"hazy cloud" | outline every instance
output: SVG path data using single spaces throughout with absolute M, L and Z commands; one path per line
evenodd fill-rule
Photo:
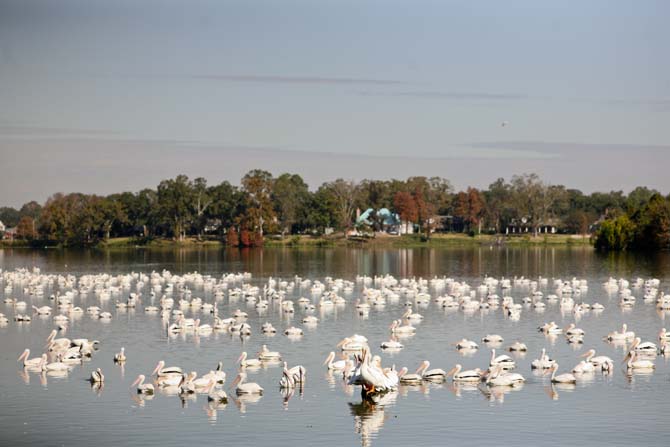
M 466 100 L 499 101 L 514 101 L 528 99 L 528 96 L 520 94 L 505 94 L 478 92 L 455 92 L 433 91 L 401 91 L 397 92 L 360 92 L 359 94 L 363 96 L 379 96 L 402 97 L 430 98 L 439 99 Z
M 481 149 L 504 149 L 509 150 L 532 151 L 542 153 L 551 153 L 558 156 L 565 155 L 583 154 L 585 152 L 625 152 L 634 157 L 635 152 L 653 152 L 666 151 L 670 152 L 670 145 L 628 144 L 578 143 L 580 142 L 556 142 L 534 141 L 496 141 L 492 142 L 478 142 L 469 144 L 470 147 Z

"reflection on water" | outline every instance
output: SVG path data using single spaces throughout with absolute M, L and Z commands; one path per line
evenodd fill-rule
M 499 272 L 509 276 L 583 277 L 593 272 L 605 272 L 614 277 L 631 277 L 643 274 L 655 277 L 664 276 L 670 269 L 670 253 L 639 254 L 629 253 L 599 253 L 588 247 L 458 247 L 446 249 L 366 248 L 291 248 L 239 249 L 207 248 L 139 248 L 95 250 L 59 249 L 32 250 L 24 249 L 0 249 L 0 265 L 6 269 L 33 265 L 45 267 L 56 272 L 108 271 L 113 272 L 132 270 L 148 271 L 166 268 L 176 273 L 192 271 L 206 272 L 221 271 L 248 271 L 257 276 L 290 276 L 297 274 L 304 276 L 321 276 L 326 272 L 334 272 L 343 277 L 390 274 L 407 277 L 457 274 L 469 279 Z
M 348 403 L 350 412 L 354 417 L 354 431 L 360 435 L 362 447 L 370 446 L 383 426 L 388 416 L 385 409 L 394 405 L 398 395 L 398 392 L 390 392 L 381 395 L 377 395 L 364 399 L 359 403 Z

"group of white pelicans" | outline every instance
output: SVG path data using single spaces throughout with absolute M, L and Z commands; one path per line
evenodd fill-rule
M 0 278 L 6 297 L 18 286 L 33 299 L 43 299 L 48 288 L 59 290 L 49 298 L 54 302 L 49 306 L 32 306 L 35 314 L 45 317 L 58 310 L 53 319 L 58 329 L 65 330 L 71 318 L 84 313 L 83 309 L 73 304 L 76 297 L 83 301 L 89 295 L 95 295 L 103 306 L 112 297 L 128 296 L 125 301 L 116 300 L 115 307 L 122 310 L 141 306 L 142 289 L 150 287 L 151 304 L 144 306 L 145 312 L 161 314 L 167 333 L 192 333 L 204 335 L 214 331 L 225 331 L 247 337 L 252 332 L 247 313 L 238 309 L 230 318 L 219 318 L 217 305 L 192 296 L 192 289 L 203 289 L 218 301 L 227 295 L 231 303 L 243 299 L 261 312 L 276 300 L 282 313 L 293 313 L 298 305 L 306 314 L 302 321 L 305 326 L 316 325 L 319 318 L 308 314 L 317 308 L 326 309 L 347 305 L 350 301 L 340 295 L 352 295 L 357 282 L 362 288 L 355 306 L 358 313 L 366 317 L 373 308 L 382 308 L 388 301 L 396 303 L 403 296 L 407 300 L 405 313 L 390 325 L 391 339 L 379 345 L 384 350 L 402 349 L 401 338 L 413 335 L 417 331 L 413 325 L 424 318 L 412 310 L 412 304 L 428 304 L 431 300 L 444 308 L 456 307 L 464 312 L 501 308 L 509 319 L 519 319 L 524 306 L 542 309 L 545 305 L 539 286 L 548 286 L 548 279 L 530 280 L 526 278 L 498 279 L 487 277 L 475 288 L 450 278 L 416 279 L 397 279 L 389 275 L 371 278 L 358 276 L 356 282 L 327 278 L 323 282 L 295 277 L 290 282 L 270 278 L 262 288 L 244 282 L 252 279 L 249 273 L 224 275 L 219 279 L 198 272 L 175 276 L 168 271 L 119 275 L 46 275 L 37 270 L 18 269 L 12 272 L 2 272 Z M 438 368 L 431 369 L 427 359 L 411 374 L 407 368 L 382 367 L 380 355 L 372 355 L 366 336 L 354 334 L 337 344 L 343 358 L 336 360 L 334 351 L 329 354 L 324 363 L 328 370 L 340 372 L 347 384 L 360 385 L 365 396 L 396 390 L 398 386 L 449 380 L 462 383 L 484 383 L 490 387 L 515 387 L 526 381 L 517 371 L 515 360 L 506 354 L 499 355 L 492 349 L 488 368 L 465 370 L 458 364 L 448 371 Z M 150 376 L 152 383 L 142 374 L 131 384 L 139 394 L 152 395 L 157 389 L 174 394 L 207 394 L 210 401 L 225 402 L 228 397 L 222 387 L 226 378 L 222 363 L 202 376 L 175 366 L 167 367 L 161 360 Z M 27 370 L 55 374 L 68 372 L 73 365 L 92 355 L 99 345 L 98 340 L 58 338 L 58 330 L 54 329 L 47 339 L 47 352 L 32 359 L 27 348 L 18 359 Z M 642 340 L 624 324 L 620 331 L 613 331 L 604 338 L 609 341 L 631 343 L 624 360 L 627 371 L 652 371 L 657 354 L 669 354 L 670 333 L 663 328 L 658 335 L 659 344 Z M 574 384 L 585 375 L 614 370 L 614 360 L 591 349 L 581 356 L 582 360 L 569 372 L 558 374 L 559 365 L 542 349 L 541 356 L 531 362 L 531 368 L 551 375 L 551 383 Z M 638 280 L 632 281 L 610 279 L 603 285 L 609 293 L 619 293 L 621 307 L 632 307 L 636 301 L 630 288 L 644 288 L 644 302 L 656 302 L 658 309 L 670 309 L 670 295 L 659 294 L 659 280 Z M 570 281 L 554 280 L 554 294 L 547 295 L 547 302 L 559 302 L 562 310 L 566 309 L 578 316 L 585 312 L 602 310 L 602 304 L 575 303 L 588 288 L 585 280 L 574 279 Z M 246 369 L 258 367 L 268 362 L 281 364 L 281 355 L 265 346 L 251 359 L 243 351 L 238 360 L 238 373 L 231 386 L 237 395 L 262 395 L 264 391 L 258 384 L 247 381 Z M 574 323 L 563 329 L 553 321 L 537 328 L 547 336 L 565 335 L 569 343 L 583 343 L 584 334 Z M 306 377 L 305 368 L 301 365 L 289 367 L 285 361 L 279 385 L 283 389 L 303 388 Z M 15 307 L 15 321 L 28 322 L 32 317 L 20 313 L 27 303 L 8 297 L 4 303 Z M 200 319 L 184 317 L 187 308 L 213 314 L 212 324 L 201 324 Z M 110 320 L 113 315 L 97 306 L 89 306 L 85 312 L 98 320 Z M 463 339 L 453 344 L 460 352 L 475 352 L 479 347 L 475 341 Z M 505 293 L 514 286 L 527 288 L 528 296 L 519 303 Z M 489 346 L 501 346 L 504 340 L 500 335 L 490 334 L 481 339 Z M 310 293 L 312 298 L 299 298 L 294 302 L 287 297 L 296 288 Z M 93 384 L 104 383 L 105 377 L 98 367 L 89 377 Z M 302 329 L 292 326 L 283 331 L 287 336 L 303 336 Z M 508 347 L 508 351 L 527 352 L 526 344 L 516 342 Z M 126 363 L 126 351 L 122 348 L 114 357 L 115 363 Z M 261 326 L 262 333 L 271 334 L 277 330 L 268 321 Z M 10 321 L 0 313 L 0 325 Z M 499 288 L 504 293 L 502 299 L 495 293 Z

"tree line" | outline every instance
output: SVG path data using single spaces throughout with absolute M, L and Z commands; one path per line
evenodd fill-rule
M 218 237 L 232 245 L 260 245 L 266 235 L 323 234 L 329 227 L 346 234 L 355 227 L 356 210 L 373 209 L 369 231 L 383 231 L 385 224 L 375 211 L 384 207 L 398 214 L 403 221 L 411 222 L 427 238 L 434 230 L 494 234 L 505 233 L 506 226 L 524 224 L 528 233 L 537 234 L 541 225 L 552 222 L 564 233 L 588 234 L 597 220 L 605 218 L 602 228 L 614 224 L 627 228 L 615 232 L 628 234 L 631 221 L 643 234 L 648 227 L 661 234 L 666 226 L 655 221 L 659 208 L 667 209 L 669 199 L 646 187 L 638 187 L 626 195 L 621 191 L 583 193 L 579 190 L 546 183 L 535 174 L 515 175 L 508 181 L 500 177 L 485 189 L 470 188 L 456 192 L 448 180 L 440 177 L 411 177 L 405 180 L 364 180 L 357 182 L 340 178 L 323 184 L 312 191 L 299 175 L 287 173 L 275 177 L 268 171 L 256 169 L 246 173 L 238 186 L 225 181 L 210 186 L 205 178 L 191 179 L 184 175 L 161 181 L 155 189 L 149 188 L 136 192 L 122 192 L 106 196 L 78 193 L 55 193 L 42 206 L 33 200 L 19 208 L 0 207 L 0 220 L 8 227 L 16 227 L 15 238 L 68 245 L 89 245 L 115 237 L 146 239 L 161 237 L 182 240 L 188 237 Z M 436 216 L 450 216 L 439 225 Z M 633 246 L 626 236 L 626 246 Z

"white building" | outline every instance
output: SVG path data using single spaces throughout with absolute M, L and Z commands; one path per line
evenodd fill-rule
M 0 232 L 4 232 L 6 229 L 6 227 L 2 221 L 0 221 Z

